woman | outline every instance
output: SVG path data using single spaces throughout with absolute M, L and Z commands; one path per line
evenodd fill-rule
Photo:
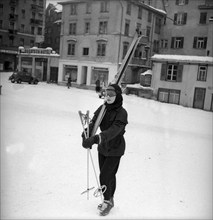
M 120 160 L 125 151 L 125 140 L 124 138 L 125 128 L 128 122 L 127 119 L 127 114 L 126 110 L 122 106 L 123 102 L 122 91 L 120 87 L 116 84 L 111 84 L 106 90 L 105 98 L 106 112 L 104 116 L 100 125 L 100 134 L 95 135 L 86 139 L 83 134 L 83 142 L 82 144 L 84 148 L 92 148 L 92 144 L 98 144 L 98 156 L 100 172 L 100 182 L 101 186 L 106 186 L 106 190 L 103 194 L 104 198 L 104 202 L 97 207 L 100 211 L 100 215 L 107 215 L 110 211 L 114 204 L 114 195 L 116 188 L 116 174 L 118 170 L 119 166 Z M 90 131 L 91 131 L 102 107 L 101 105 L 95 112 L 90 124 Z

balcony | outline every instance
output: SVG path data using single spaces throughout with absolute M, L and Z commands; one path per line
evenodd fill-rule
M 15 29 L 8 29 L 9 36 L 10 35 L 16 35 L 17 34 L 17 30 Z
M 18 0 L 10 0 L 9 4 L 11 7 L 15 7 L 18 3 Z
M 43 12 L 44 8 L 43 10 L 43 6 L 38 5 L 34 4 L 31 4 L 31 10 L 34 12 Z
M 30 19 L 30 24 L 35 25 L 42 26 L 43 25 L 43 21 L 38 19 L 32 19 L 34 18 Z
M 132 64 L 132 65 L 140 67 L 145 66 L 149 65 L 148 64 L 148 60 L 146 59 L 141 58 L 137 57 L 133 57 L 131 62 L 130 65 Z
M 213 1 L 211 0 L 206 0 L 204 4 L 202 5 L 198 5 L 198 8 L 201 9 L 213 9 Z
M 11 14 L 13 13 L 9 14 L 9 20 L 12 22 L 17 21 L 18 17 L 18 15 L 16 14 Z

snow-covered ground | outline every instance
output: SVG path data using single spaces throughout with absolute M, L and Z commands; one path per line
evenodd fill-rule
M 89 201 L 86 194 L 80 195 L 86 188 L 86 151 L 81 145 L 81 136 L 82 128 L 77 110 L 90 110 L 91 115 L 102 102 L 94 91 L 73 88 L 69 89 L 65 87 L 52 84 L 41 83 L 37 85 L 21 84 L 12 84 L 8 79 L 10 73 L 0 73 L 2 89 L 1 102 L 1 219 L 62 219 L 66 218 L 73 219 L 96 219 L 100 218 L 113 219 L 173 219 L 190 219 L 212 219 L 212 112 L 183 107 L 176 105 L 162 103 L 137 97 L 133 95 L 124 96 L 124 107 L 128 110 L 128 123 L 125 136 L 127 145 L 126 152 L 122 158 L 117 176 L 117 189 L 115 197 L 115 205 L 108 217 L 100 217 L 97 213 L 97 206 L 101 200 L 93 196 L 93 191 L 91 191 Z M 90 186 L 97 186 L 93 171 L 90 164 Z M 92 153 L 96 168 L 98 174 L 97 153 L 96 147 L 93 147 Z

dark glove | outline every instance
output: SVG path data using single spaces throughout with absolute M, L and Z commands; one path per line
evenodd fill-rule
M 99 135 L 95 135 L 95 136 L 90 137 L 84 140 L 83 138 L 83 141 L 82 146 L 87 149 L 88 148 L 90 148 L 91 149 L 93 144 L 98 144 L 99 142 Z

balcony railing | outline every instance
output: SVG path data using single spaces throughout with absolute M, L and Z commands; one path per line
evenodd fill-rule
M 206 0 L 203 5 L 198 5 L 198 8 L 201 9 L 213 9 L 213 1 L 211 0 Z
M 16 14 L 9 14 L 9 20 L 12 21 L 16 21 L 18 19 L 18 15 Z
M 133 57 L 131 63 L 129 64 L 132 64 L 140 66 L 147 66 L 148 60 L 146 59 L 135 57 Z
M 31 4 L 31 10 L 37 12 L 43 12 L 43 6 L 42 6 L 35 4 Z
M 10 35 L 16 35 L 17 34 L 17 30 L 15 29 L 8 29 L 9 36 Z
M 12 6 L 16 6 L 18 2 L 18 0 L 10 0 L 9 5 Z
M 37 25 L 42 26 L 43 25 L 43 21 L 38 19 L 32 19 L 34 18 L 30 19 L 30 23 L 34 25 Z

